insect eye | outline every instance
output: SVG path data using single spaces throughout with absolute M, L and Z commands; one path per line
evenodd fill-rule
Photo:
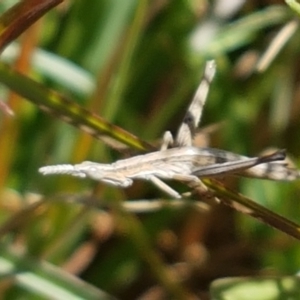
M 185 118 L 184 119 L 184 123 L 185 123 L 189 124 L 193 122 L 194 119 L 192 115 L 191 114 L 187 114 Z

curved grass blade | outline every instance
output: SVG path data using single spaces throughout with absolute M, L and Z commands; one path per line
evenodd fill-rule
M 96 87 L 95 80 L 91 73 L 66 58 L 42 48 L 37 47 L 31 50 L 33 50 L 31 54 L 30 65 L 34 70 L 44 78 L 49 79 L 54 83 L 67 89 L 72 91 L 73 94 L 79 95 L 82 97 L 87 97 L 92 94 Z M 22 48 L 19 42 L 13 42 L 7 46 L 1 55 L 2 61 L 9 64 L 15 61 L 20 54 Z
M 216 300 L 229 299 L 254 299 L 258 300 L 275 299 L 300 299 L 300 280 L 299 276 L 256 276 L 254 277 L 230 277 L 214 280 L 210 286 L 211 298 Z
M 93 286 L 62 270 L 62 269 L 44 261 L 37 261 L 24 255 L 14 253 L 13 249 L 5 249 L 5 247 L 1 247 L 0 260 L 0 278 L 8 278 L 13 280 L 15 286 L 27 291 L 33 296 L 34 295 L 40 298 L 53 299 L 54 294 L 56 299 L 88 299 L 92 300 L 101 299 L 114 299 L 112 296 Z
M 272 26 L 284 23 L 291 19 L 291 13 L 283 6 L 271 6 L 269 7 L 251 14 L 225 26 L 219 31 L 215 37 L 207 47 L 204 51 L 206 55 L 213 56 L 217 56 L 225 53 L 231 50 L 234 50 L 248 44 L 259 31 L 263 29 L 268 28 Z
M 63 0 L 42 0 L 44 1 L 36 0 L 28 0 L 26 1 L 21 1 L 5 12 L 0 18 L 0 51 L 2 51 L 5 46 L 15 39 L 21 34 L 30 26 L 35 22 L 43 15 L 52 8 L 59 4 L 63 2 Z
M 299 15 L 300 15 L 300 4 L 298 3 L 294 0 L 285 0 L 285 2 L 293 11 Z
M 122 143 L 138 150 L 144 151 L 147 149 L 153 149 L 153 146 L 141 140 L 132 134 L 117 126 L 109 123 L 102 118 L 88 111 L 76 103 L 57 93 L 45 87 L 31 79 L 15 71 L 5 64 L 0 61 L 0 81 L 15 92 L 37 105 L 40 108 L 46 112 L 56 116 L 62 120 L 79 128 L 96 138 L 101 139 L 109 145 L 114 145 L 110 138 L 112 138 Z
M 209 179 L 211 180 L 204 179 L 203 182 L 213 191 L 215 196 L 224 204 L 230 207 L 239 212 L 250 216 L 264 223 L 269 225 L 286 234 L 300 240 L 300 225 L 297 224 L 273 212 L 250 199 L 236 192 L 229 189 L 219 182 L 215 180 Z

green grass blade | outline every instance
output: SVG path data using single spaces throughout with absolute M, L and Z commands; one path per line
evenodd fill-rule
M 242 18 L 223 27 L 209 45 L 205 51 L 206 54 L 210 56 L 215 56 L 237 49 L 250 43 L 259 32 L 265 29 L 275 25 L 281 24 L 289 20 L 291 16 L 289 11 L 285 7 L 275 6 L 271 6 Z
M 286 4 L 289 6 L 290 6 L 291 9 L 299 15 L 300 15 L 300 4 L 294 0 L 285 0 Z
M 110 120 L 114 119 L 117 113 L 118 109 L 120 109 L 122 97 L 126 88 L 126 85 L 130 76 L 130 71 L 133 55 L 134 53 L 143 29 L 143 24 L 146 16 L 148 5 L 147 1 L 139 1 L 136 13 L 130 28 L 128 31 L 127 36 L 126 42 L 124 43 L 124 47 L 122 55 L 122 59 L 119 65 L 119 69 L 117 75 L 116 83 L 106 102 L 104 109 L 104 116 Z
M 300 278 L 297 276 L 258 276 L 254 277 L 245 277 L 247 278 L 236 277 L 226 278 L 215 280 L 212 284 L 210 288 L 212 299 L 217 300 L 229 299 L 236 300 L 241 300 L 239 299 L 247 300 L 254 299 L 258 300 L 277 299 L 299 299 L 300 295 Z
M 130 133 L 119 127 L 109 123 L 100 117 L 83 108 L 74 102 L 59 94 L 46 88 L 29 78 L 13 70 L 3 63 L 0 63 L 0 81 L 14 91 L 35 104 L 45 111 L 50 113 L 71 124 L 100 139 L 104 136 L 112 137 L 118 141 L 138 150 L 143 150 L 153 148 L 148 144 Z
M 205 184 L 211 189 L 213 190 L 216 197 L 220 198 L 221 202 L 237 211 L 250 216 L 259 220 L 260 221 L 273 227 L 280 231 L 285 233 L 299 240 L 300 240 L 300 225 L 297 224 L 273 212 L 259 204 L 248 198 L 236 192 L 231 190 L 220 183 L 214 180 L 204 180 Z
M 84 299 L 114 299 L 113 297 L 91 285 L 64 271 L 62 269 L 44 261 L 37 261 L 24 255 L 15 254 L 11 249 L 7 251 L 2 249 L 0 256 L 0 278 L 8 278 L 13 279 L 15 286 L 30 292 L 36 296 L 48 299 L 52 299 L 55 294 L 55 299 L 67 299 L 71 300 Z

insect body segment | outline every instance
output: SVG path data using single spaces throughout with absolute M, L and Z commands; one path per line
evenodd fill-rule
M 127 187 L 131 185 L 134 179 L 150 180 L 170 195 L 174 196 L 175 193 L 169 191 L 158 179 L 170 180 L 183 179 L 183 175 L 186 181 L 190 181 L 199 182 L 198 177 L 205 177 L 222 175 L 228 173 L 235 173 L 254 166 L 268 162 L 285 159 L 285 152 L 279 151 L 273 154 L 265 156 L 252 158 L 241 156 L 222 150 L 209 148 L 182 147 L 180 148 L 173 148 L 165 150 L 137 156 L 128 159 L 120 160 L 111 164 L 101 164 L 87 161 L 80 164 L 72 165 L 60 165 L 43 167 L 38 170 L 44 175 L 55 174 L 66 174 L 82 178 L 86 177 L 109 184 L 121 187 Z M 175 198 L 179 198 L 177 194 Z
M 214 61 L 210 61 L 206 63 L 204 76 L 188 109 L 174 141 L 170 132 L 166 132 L 163 137 L 163 142 L 160 151 L 140 155 L 130 158 L 117 161 L 111 164 L 103 164 L 87 161 L 79 164 L 71 165 L 64 165 L 46 166 L 39 169 L 39 172 L 45 175 L 54 174 L 66 174 L 82 178 L 86 177 L 112 185 L 120 187 L 127 187 L 131 185 L 134 179 L 146 180 L 150 181 L 170 196 L 176 198 L 180 198 L 179 193 L 166 184 L 163 180 L 177 180 L 185 182 L 191 187 L 206 188 L 199 178 L 217 176 L 229 174 L 277 180 L 294 180 L 300 177 L 300 171 L 290 168 L 282 161 L 285 157 L 285 151 L 281 150 L 269 155 L 251 158 L 218 149 L 208 148 L 198 148 L 192 146 L 193 136 L 201 118 L 203 107 L 206 101 L 210 84 L 216 72 L 216 66 Z

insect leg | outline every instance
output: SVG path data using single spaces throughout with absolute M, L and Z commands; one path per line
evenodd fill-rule
M 182 182 L 186 182 L 187 185 L 195 191 L 197 191 L 197 193 L 206 198 L 214 198 L 218 203 L 219 201 L 219 199 L 211 195 L 208 188 L 207 187 L 199 178 L 193 175 L 185 175 L 177 174 L 173 176 L 172 179 Z M 194 193 L 188 192 L 181 195 L 184 197 L 189 197 Z
M 191 146 L 195 131 L 200 121 L 202 114 L 203 108 L 205 104 L 209 90 L 210 84 L 212 81 L 216 71 L 216 64 L 214 60 L 211 60 L 206 63 L 203 77 L 189 107 L 188 108 L 183 120 L 178 130 L 175 142 L 177 146 Z
M 166 131 L 163 136 L 163 140 L 162 144 L 160 148 L 161 151 L 165 150 L 169 148 L 169 146 L 172 146 L 174 142 L 173 137 L 170 131 Z
M 181 198 L 180 194 L 164 182 L 155 176 L 151 175 L 153 176 L 149 176 L 148 178 L 154 185 L 167 194 L 174 198 L 178 198 L 177 199 Z
M 197 189 L 202 193 L 204 193 L 208 191 L 208 189 L 198 177 L 193 175 L 186 175 L 176 174 L 171 178 L 178 181 L 187 183 L 188 186 L 193 189 Z
M 202 184 L 203 185 L 204 185 L 198 177 L 193 175 L 188 175 L 176 174 L 172 176 L 172 179 L 179 181 L 188 182 L 190 185 L 190 187 L 194 187 Z
M 285 150 L 281 150 L 271 154 L 258 157 L 251 158 L 247 158 L 230 162 L 218 163 L 202 167 L 197 170 L 194 170 L 193 174 L 202 177 L 208 177 L 217 176 L 225 174 L 236 173 L 255 166 L 261 164 L 280 160 L 284 160 L 285 156 Z

